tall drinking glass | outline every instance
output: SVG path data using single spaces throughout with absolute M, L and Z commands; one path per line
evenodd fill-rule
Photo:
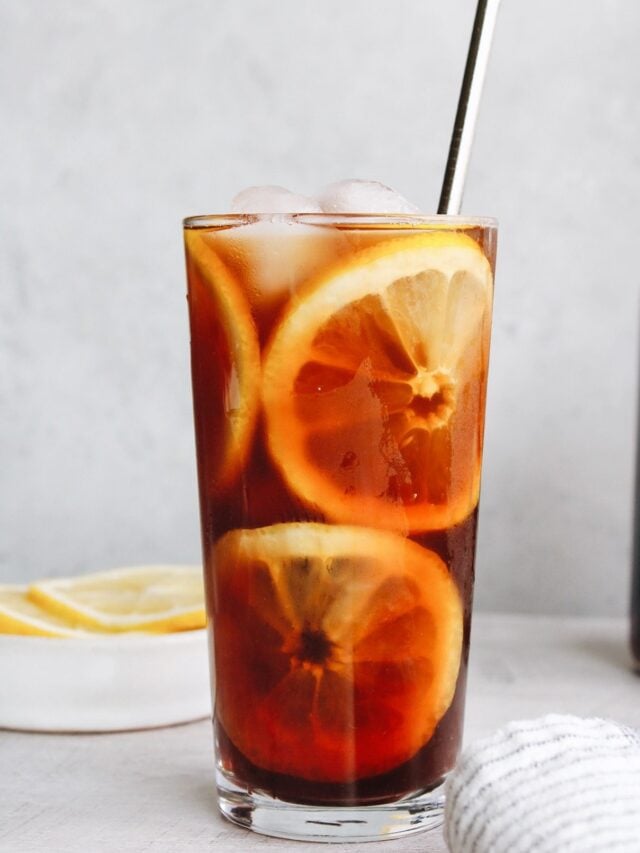
M 440 823 L 443 781 L 454 764 L 460 747 L 469 638 L 496 241 L 495 221 L 438 216 L 286 214 L 273 215 L 196 216 L 185 221 L 193 386 L 205 577 L 210 634 L 218 795 L 221 812 L 232 821 L 269 835 L 319 840 L 377 839 L 413 832 Z

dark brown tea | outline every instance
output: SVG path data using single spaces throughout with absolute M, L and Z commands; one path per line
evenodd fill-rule
M 438 786 L 455 762 L 460 745 L 468 648 L 491 314 L 495 229 L 408 217 L 390 226 L 383 218 L 315 215 L 240 216 L 190 221 L 185 231 L 192 347 L 192 367 L 206 589 L 216 687 L 214 718 L 219 770 L 231 785 L 293 803 L 340 806 L 390 802 Z

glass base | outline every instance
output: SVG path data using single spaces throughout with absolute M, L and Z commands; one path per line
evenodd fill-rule
M 427 792 L 416 792 L 393 803 L 353 806 L 308 806 L 276 799 L 266 794 L 240 788 L 218 772 L 218 805 L 223 816 L 234 823 L 258 833 L 279 838 L 320 842 L 351 842 L 384 840 L 434 829 L 442 826 L 444 807 L 443 785 Z

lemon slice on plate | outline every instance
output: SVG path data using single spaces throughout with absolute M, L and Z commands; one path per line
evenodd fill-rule
M 202 718 L 210 713 L 207 643 L 201 569 L 197 567 L 148 566 L 109 571 L 72 578 L 43 580 L 29 586 L 0 585 L 0 679 L 2 698 L 0 705 L 0 727 L 34 731 L 114 731 L 166 725 Z
M 0 634 L 8 634 L 47 637 L 75 637 L 86 636 L 86 632 L 76 629 L 67 621 L 45 610 L 28 598 L 26 586 L 16 585 L 1 585 L 0 590 Z
M 206 624 L 202 570 L 194 566 L 155 565 L 116 569 L 69 578 L 44 580 L 28 586 L 28 598 L 52 615 L 65 620 L 73 626 L 109 632 L 136 631 L 167 632 L 201 628 Z
M 263 397 L 269 450 L 292 490 L 333 521 L 415 531 L 444 529 L 463 520 L 476 506 L 479 493 L 484 409 L 492 300 L 492 272 L 488 259 L 473 238 L 457 232 L 427 232 L 378 243 L 333 266 L 301 288 L 276 328 L 266 350 L 263 371 Z

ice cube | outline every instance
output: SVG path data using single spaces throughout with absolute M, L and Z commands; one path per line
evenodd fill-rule
M 248 297 L 258 314 L 266 316 L 275 311 L 294 290 L 321 269 L 348 251 L 349 245 L 343 234 L 337 229 L 330 226 L 305 224 L 281 216 L 272 220 L 264 220 L 220 231 L 215 234 L 216 248 L 225 262 L 247 285 Z
M 232 213 L 254 213 L 258 214 L 265 213 L 321 213 L 321 208 L 317 201 L 306 196 L 294 193 L 282 186 L 252 186 L 241 191 L 232 199 L 231 208 Z
M 364 214 L 373 213 L 416 214 L 420 212 L 418 208 L 405 199 L 402 195 L 391 188 L 377 181 L 370 181 L 354 179 L 338 181 L 327 186 L 319 193 L 318 200 L 324 213 L 360 213 Z

